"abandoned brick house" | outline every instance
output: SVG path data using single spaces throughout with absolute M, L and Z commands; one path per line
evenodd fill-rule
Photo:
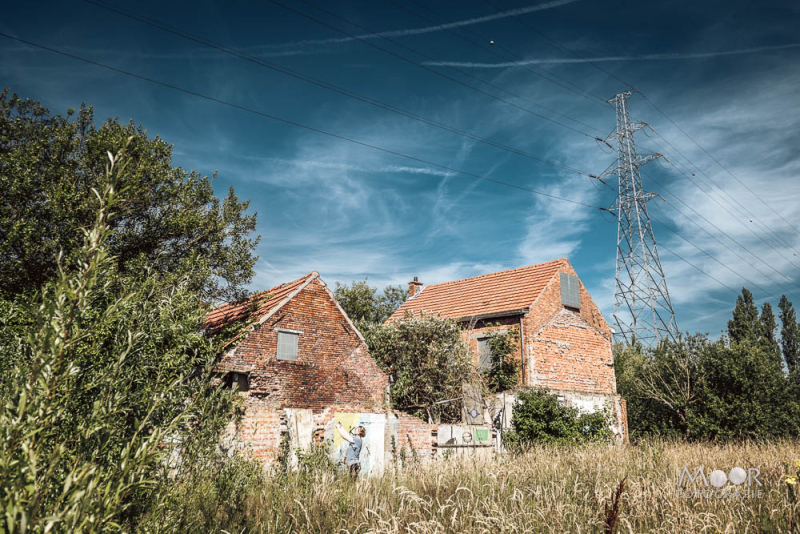
M 627 414 L 624 400 L 617 394 L 612 353 L 612 331 L 567 259 L 563 259 L 424 287 L 416 278 L 409 285 L 409 297 L 389 320 L 398 320 L 410 313 L 429 313 L 456 320 L 464 325 L 464 339 L 469 345 L 475 364 L 484 367 L 490 364 L 491 358 L 487 344 L 487 334 L 492 331 L 506 331 L 510 328 L 519 328 L 520 337 L 521 387 L 544 387 L 557 394 L 565 404 L 590 412 L 606 407 L 610 408 L 614 422 L 612 428 L 618 439 L 627 439 Z M 506 426 L 510 419 L 507 415 L 504 419 Z M 504 413 L 512 412 L 509 405 Z
M 434 444 L 433 427 L 418 419 L 388 409 L 388 379 L 372 358 L 361 334 L 338 303 L 318 272 L 314 271 L 296 280 L 253 295 L 248 301 L 219 306 L 208 313 L 204 326 L 210 333 L 234 324 L 241 330 L 228 344 L 216 368 L 229 385 L 236 387 L 244 397 L 244 414 L 236 429 L 231 429 L 249 454 L 267 463 L 276 460 L 283 436 L 288 435 L 293 448 L 307 449 L 312 442 L 332 444 L 334 458 L 343 454 L 344 444 L 332 424 L 340 420 L 348 429 L 360 424 L 368 429 L 362 452 L 362 471 L 379 473 L 399 442 L 411 446 L 422 456 L 432 454 Z

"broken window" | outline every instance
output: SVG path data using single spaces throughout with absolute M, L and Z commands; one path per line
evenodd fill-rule
M 247 374 L 234 372 L 228 375 L 228 386 L 232 389 L 236 391 L 245 392 L 249 390 L 249 382 Z
M 278 360 L 297 361 L 298 357 L 298 347 L 299 333 L 291 331 L 278 331 L 277 358 Z
M 571 308 L 580 309 L 581 305 L 580 300 L 579 282 L 577 277 L 573 275 L 565 273 L 560 273 L 561 299 L 563 305 Z

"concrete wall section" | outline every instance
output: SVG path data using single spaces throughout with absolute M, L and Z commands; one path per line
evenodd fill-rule
M 337 422 L 341 422 L 346 431 L 352 432 L 359 426 L 363 426 L 367 432 L 362 441 L 362 449 L 360 454 L 361 470 L 365 475 L 377 475 L 383 472 L 385 464 L 385 434 L 387 418 L 385 414 L 363 413 L 343 413 L 334 413 L 333 420 L 325 426 L 325 440 L 329 447 L 330 455 L 338 465 L 345 459 L 349 444 L 334 427 Z
M 616 440 L 624 441 L 628 441 L 627 415 L 625 401 L 622 397 L 616 394 L 595 394 L 578 391 L 560 390 L 554 390 L 553 393 L 558 394 L 562 398 L 565 405 L 574 407 L 585 413 L 593 413 L 605 409 L 607 410 L 611 419 L 611 430 Z

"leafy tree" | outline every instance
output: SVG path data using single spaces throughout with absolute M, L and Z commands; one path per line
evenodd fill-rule
M 699 403 L 702 408 L 702 417 L 696 417 L 690 428 L 692 437 L 707 439 L 795 437 L 800 435 L 800 409 L 797 398 L 791 398 L 788 382 L 774 354 L 766 351 L 760 343 L 746 342 L 736 343 L 727 348 L 722 342 L 706 344 L 702 356 L 702 367 L 705 375 Z
M 696 420 L 703 415 L 699 397 L 704 379 L 704 370 L 702 366 L 702 354 L 708 339 L 703 335 L 695 335 L 675 341 L 665 341 L 649 351 L 644 351 L 640 344 L 629 348 L 619 344 L 615 347 L 615 367 L 618 391 L 628 401 L 628 417 L 631 437 L 650 434 L 690 436 Z
M 131 277 L 120 273 L 118 260 L 108 253 L 113 210 L 124 201 L 116 193 L 124 168 L 112 161 L 96 197 L 98 209 L 93 224 L 83 232 L 85 242 L 70 258 L 59 263 L 57 273 L 28 304 L 5 302 L 14 313 L 10 322 L 2 323 L 3 359 L 12 361 L 0 378 L 0 492 L 2 496 L 4 531 L 94 532 L 112 530 L 130 530 L 144 511 L 155 506 L 155 497 L 168 489 L 170 480 L 186 477 L 193 466 L 205 464 L 205 459 L 216 456 L 220 436 L 235 397 L 210 384 L 209 375 L 217 350 L 200 332 L 203 312 L 199 293 L 190 289 L 189 276 L 160 275 L 157 271 Z
M 558 396 L 540 388 L 517 393 L 517 403 L 514 407 L 512 417 L 512 429 L 503 436 L 504 444 L 518 447 L 538 442 L 545 443 L 581 443 L 599 441 L 609 438 L 611 433 L 607 414 L 603 411 L 588 414 L 571 407 L 564 406 L 559 401 Z
M 69 256 L 80 249 L 85 229 L 91 228 L 100 202 L 92 190 L 102 190 L 106 155 L 127 144 L 127 168 L 116 186 L 121 195 L 113 217 L 107 221 L 110 232 L 105 245 L 116 262 L 120 274 L 134 274 L 145 267 L 159 273 L 184 274 L 191 289 L 200 291 L 207 302 L 240 298 L 253 275 L 255 239 L 250 237 L 255 227 L 255 215 L 245 215 L 249 202 L 240 202 L 231 188 L 223 202 L 214 197 L 211 178 L 172 166 L 172 147 L 158 137 L 150 138 L 141 126 L 110 119 L 99 127 L 94 125 L 92 107 L 82 106 L 76 114 L 71 108 L 65 117 L 52 114 L 37 102 L 21 99 L 5 90 L 0 93 L 0 179 L 4 187 L 0 201 L 0 291 L 9 297 L 31 291 L 58 275 L 59 255 Z
M 775 337 L 775 319 L 770 306 L 765 304 L 759 317 L 750 292 L 745 289 L 739 298 L 729 325 L 730 338 L 710 341 L 706 335 L 687 336 L 676 341 L 667 341 L 652 349 L 643 350 L 641 346 L 627 347 L 618 344 L 615 348 L 615 366 L 618 390 L 627 400 L 630 430 L 633 437 L 655 434 L 677 434 L 692 439 L 718 439 L 793 437 L 800 435 L 800 388 L 796 380 L 784 375 Z M 782 299 L 782 318 L 791 316 L 790 304 Z
M 407 298 L 407 291 L 400 286 L 386 286 L 381 294 L 377 294 L 377 288 L 369 285 L 366 280 L 362 281 L 353 281 L 349 286 L 336 282 L 334 292 L 336 299 L 351 319 L 357 322 L 363 322 L 382 323 L 398 309 Z
M 784 360 L 790 373 L 794 373 L 800 362 L 800 326 L 797 322 L 796 314 L 791 303 L 784 294 L 779 303 L 781 326 L 781 347 Z
M 736 305 L 733 311 L 733 317 L 728 323 L 728 333 L 732 342 L 736 343 L 748 340 L 752 341 L 757 340 L 761 332 L 758 310 L 755 305 L 752 293 L 744 287 L 741 295 L 737 297 Z
M 491 367 L 483 373 L 485 382 L 490 392 L 506 391 L 517 386 L 520 378 L 519 351 L 519 328 L 512 328 L 505 332 L 493 332 L 489 334 L 487 342 L 491 355 Z
M 383 289 L 383 293 L 379 298 L 379 302 L 378 313 L 376 313 L 376 322 L 382 322 L 389 318 L 408 298 L 408 291 L 399 285 L 388 285 Z
M 462 383 L 473 381 L 473 369 L 459 324 L 452 320 L 430 315 L 413 316 L 409 314 L 401 321 L 388 323 L 384 325 L 364 323 L 361 327 L 371 354 L 383 370 L 389 374 L 392 407 L 435 421 L 460 421 L 461 402 L 435 404 L 437 402 L 462 397 Z

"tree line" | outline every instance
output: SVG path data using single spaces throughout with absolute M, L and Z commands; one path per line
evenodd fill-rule
M 657 435 L 709 440 L 794 437 L 800 436 L 800 369 L 798 365 L 800 330 L 792 304 L 784 295 L 780 301 L 780 340 L 775 316 L 770 303 L 763 304 L 760 313 L 749 290 L 744 288 L 735 305 L 727 329 L 716 341 L 705 334 L 685 335 L 676 340 L 665 341 L 653 349 L 646 350 L 639 344 L 614 346 L 614 356 L 618 391 L 627 401 L 629 426 L 633 438 Z

